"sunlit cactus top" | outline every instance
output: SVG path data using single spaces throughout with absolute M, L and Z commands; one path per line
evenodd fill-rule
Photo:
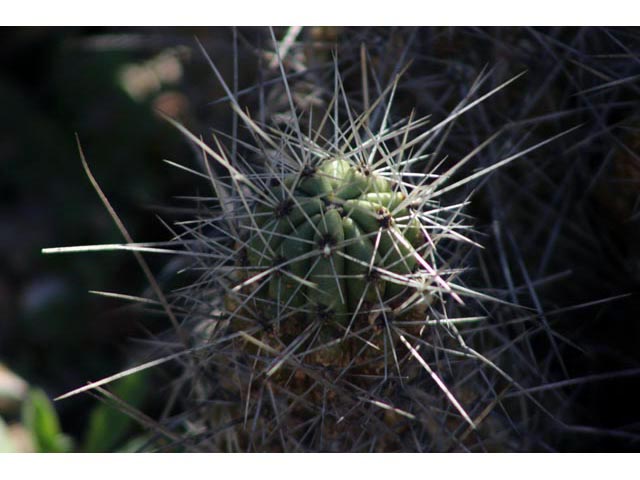
M 401 305 L 415 269 L 420 268 L 425 244 L 419 212 L 415 210 L 410 189 L 403 185 L 400 177 L 384 176 L 370 167 L 340 158 L 330 158 L 274 181 L 265 198 L 259 201 L 251 219 L 244 227 L 250 232 L 246 248 L 248 263 L 259 273 L 268 272 L 269 278 L 256 295 L 265 303 L 266 310 L 276 315 L 290 309 L 306 314 L 334 317 L 345 322 L 355 315 Z
M 225 311 L 234 322 L 280 328 L 287 320 L 302 328 L 304 324 L 331 325 L 349 332 L 359 317 L 371 322 L 380 317 L 387 319 L 427 309 L 438 297 L 440 304 L 445 296 L 459 303 L 467 291 L 452 281 L 460 271 L 452 267 L 450 254 L 441 248 L 443 240 L 472 243 L 464 234 L 463 204 L 440 206 L 441 195 L 457 185 L 447 184 L 451 177 L 468 159 L 464 159 L 440 175 L 432 173 L 429 155 L 423 153 L 430 140 L 450 119 L 420 133 L 429 118 L 409 118 L 390 125 L 389 117 L 395 83 L 378 100 L 387 100 L 386 109 L 375 103 L 358 116 L 347 108 L 348 123 L 339 124 L 339 109 L 328 110 L 318 128 L 304 133 L 300 122 L 296 118 L 283 130 L 259 125 L 235 104 L 234 109 L 259 142 L 250 158 L 237 155 L 234 160 L 219 143 L 217 151 L 200 142 L 204 150 L 228 172 L 228 176 L 217 177 L 211 168 L 209 172 L 221 202 L 220 215 L 208 222 L 216 225 L 216 234 L 209 242 L 218 261 L 209 271 L 217 271 L 216 280 L 225 290 Z M 178 125 L 189 137 L 193 135 Z

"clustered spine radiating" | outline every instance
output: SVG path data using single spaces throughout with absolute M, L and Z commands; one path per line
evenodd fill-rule
M 468 350 L 453 323 L 447 324 L 451 305 L 460 305 L 464 296 L 482 297 L 454 281 L 462 271 L 458 246 L 474 244 L 465 234 L 464 203 L 443 206 L 438 202 L 447 182 L 467 158 L 438 175 L 424 168 L 431 156 L 424 154 L 425 143 L 439 134 L 455 115 L 426 131 L 427 118 L 389 121 L 396 82 L 383 91 L 375 104 L 357 116 L 345 97 L 337 90 L 331 103 L 344 102 L 344 109 L 328 109 L 319 129 L 303 133 L 302 119 L 296 118 L 283 130 L 256 124 L 232 99 L 234 109 L 254 136 L 257 146 L 250 149 L 258 163 L 237 155 L 233 159 L 216 139 L 216 151 L 187 132 L 228 176 L 207 167 L 221 208 L 201 221 L 212 233 L 205 242 L 210 250 L 200 289 L 194 287 L 190 294 L 211 307 L 205 321 L 208 344 L 216 346 L 206 360 L 223 376 L 207 390 L 211 396 L 241 398 L 241 405 L 212 414 L 218 423 L 242 415 L 242 427 L 230 428 L 223 437 L 237 448 L 250 450 L 293 449 L 290 444 L 305 443 L 309 449 L 363 450 L 359 442 L 373 441 L 375 450 L 402 449 L 400 438 L 411 431 L 406 422 L 416 420 L 416 406 L 405 388 L 425 374 L 448 412 L 441 421 L 449 422 L 452 416 L 472 430 L 475 426 L 462 404 L 424 359 L 422 342 L 434 334 L 429 329 L 443 320 L 451 345 Z M 356 415 L 356 422 L 370 422 L 373 414 L 378 427 L 364 440 L 345 418 Z M 422 434 L 439 443 L 434 427 L 421 426 Z M 299 429 L 317 423 L 318 433 Z M 233 374 L 221 371 L 223 363 Z M 348 118 L 342 123 L 339 111 Z
M 275 64 L 289 112 L 254 119 L 225 82 L 215 64 L 202 49 L 236 116 L 250 136 L 246 142 L 232 134 L 230 147 L 213 135 L 213 147 L 173 120 L 168 119 L 204 153 L 205 178 L 211 183 L 217 208 L 205 209 L 197 218 L 180 224 L 186 230 L 174 240 L 196 258 L 193 270 L 201 277 L 175 295 L 198 354 L 184 374 L 192 382 L 185 403 L 186 443 L 205 450 L 280 451 L 429 451 L 510 449 L 514 411 L 522 423 L 530 420 L 526 405 L 505 414 L 496 385 L 505 383 L 538 406 L 542 406 L 502 367 L 512 344 L 487 319 L 485 301 L 515 307 L 466 286 L 467 252 L 477 243 L 464 210 L 473 191 L 474 181 L 573 130 L 572 128 L 520 151 L 496 158 L 479 170 L 469 170 L 469 162 L 495 142 L 503 130 L 495 132 L 460 158 L 449 158 L 441 152 L 457 119 L 521 77 L 517 75 L 487 92 L 481 92 L 491 73 L 481 73 L 452 112 L 433 124 L 430 116 L 399 119 L 393 103 L 401 75 L 395 75 L 385 88 L 373 72 L 376 95 L 371 103 L 365 73 L 361 87 L 363 101 L 356 109 L 335 65 L 331 98 L 322 113 L 296 108 L 298 97 L 277 52 Z M 368 72 L 367 55 L 361 52 L 362 72 Z

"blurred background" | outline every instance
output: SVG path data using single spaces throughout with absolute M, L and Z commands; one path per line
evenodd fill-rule
M 144 346 L 139 340 L 167 328 L 166 318 L 146 314 L 122 301 L 90 294 L 90 290 L 139 295 L 149 286 L 133 256 L 116 252 L 42 255 L 41 248 L 116 243 L 124 241 L 83 172 L 74 135 L 79 138 L 93 173 L 136 242 L 167 240 L 171 236 L 156 216 L 173 215 L 183 206 L 178 196 L 198 194 L 192 177 L 169 166 L 162 159 L 190 164 L 197 154 L 178 132 L 156 114 L 160 110 L 199 134 L 215 129 L 230 132 L 231 117 L 227 103 L 211 103 L 225 95 L 193 38 L 197 36 L 226 79 L 232 78 L 236 57 L 240 89 L 255 84 L 259 76 L 257 51 L 268 44 L 268 30 L 261 28 L 5 28 L 0 39 L 0 365 L 0 437 L 6 450 L 59 451 L 109 451 L 135 448 L 127 443 L 142 430 L 126 420 L 108 436 L 104 425 L 114 424 L 113 413 L 88 394 L 50 405 L 46 400 L 129 366 Z M 511 97 L 503 97 L 480 128 L 463 124 L 460 131 L 491 129 L 500 122 L 529 120 L 531 139 L 544 138 L 566 126 L 588 125 L 522 166 L 518 177 L 496 177 L 497 198 L 480 200 L 472 213 L 488 226 L 493 221 L 492 205 L 517 200 L 533 203 L 545 217 L 507 216 L 517 240 L 530 242 L 521 259 L 541 278 L 556 272 L 572 271 L 571 280 L 539 292 L 546 306 L 565 307 L 625 294 L 624 298 L 567 313 L 560 331 L 588 348 L 588 361 L 567 359 L 574 375 L 581 376 L 613 371 L 632 371 L 640 365 L 640 301 L 640 206 L 640 31 L 634 28 L 496 29 L 454 28 L 432 29 L 352 28 L 298 33 L 321 51 L 320 61 L 331 61 L 328 46 L 337 42 L 346 66 L 364 41 L 382 72 L 386 56 L 399 50 L 414 62 L 398 95 L 400 104 L 438 113 L 449 109 L 486 65 L 496 69 L 496 84 L 527 68 L 527 75 Z M 582 419 L 604 430 L 638 431 L 640 424 L 634 394 L 639 391 L 639 376 L 630 374 L 616 382 L 583 385 L 572 394 Z M 549 449 L 638 450 L 637 435 L 594 435 L 574 444 L 570 439 Z M 160 411 L 163 404 L 156 391 L 150 394 L 148 376 L 121 386 L 122 395 L 145 411 Z M 166 258 L 147 257 L 161 281 Z M 538 244 L 533 233 L 543 222 L 546 240 Z M 525 193 L 513 178 L 530 179 Z M 276 28 L 276 37 L 283 38 L 289 30 Z M 527 105 L 526 111 L 514 112 L 514 104 Z
M 150 241 L 168 238 L 168 232 L 157 219 L 155 206 L 171 204 L 172 195 L 194 193 L 191 176 L 178 174 L 161 160 L 166 159 L 177 161 L 193 154 L 178 132 L 155 114 L 157 109 L 198 128 L 197 120 L 215 120 L 217 109 L 206 104 L 220 95 L 200 57 L 193 63 L 194 35 L 198 34 L 211 48 L 220 50 L 230 44 L 231 30 L 88 28 L 4 28 L 0 43 L 0 210 L 0 390 L 7 397 L 20 398 L 26 385 L 13 378 L 13 373 L 52 397 L 124 368 L 132 351 L 130 339 L 158 328 L 157 319 L 142 316 L 122 302 L 89 294 L 90 289 L 140 294 L 148 284 L 132 256 L 115 253 L 42 255 L 42 247 L 115 243 L 124 241 L 90 184 L 82 168 L 75 138 L 77 133 L 93 173 L 135 240 Z M 96 400 L 83 396 L 56 404 L 63 430 L 75 438 L 80 449 L 87 433 L 89 413 Z M 8 424 L 19 418 L 18 403 L 7 400 L 2 414 Z M 149 258 L 155 269 L 165 260 Z M 224 124 L 225 114 L 209 126 Z

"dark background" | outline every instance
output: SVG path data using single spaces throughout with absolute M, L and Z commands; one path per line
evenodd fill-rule
M 216 109 L 205 104 L 220 95 L 213 81 L 205 86 L 202 61 L 192 62 L 193 35 L 197 33 L 213 48 L 228 42 L 232 32 L 227 28 L 200 32 L 191 29 L 68 28 L 13 28 L 0 31 L 0 298 L 0 362 L 52 397 L 128 366 L 133 349 L 130 339 L 165 328 L 165 320 L 141 314 L 124 302 L 91 295 L 88 290 L 102 290 L 138 295 L 148 286 L 133 256 L 116 252 L 42 255 L 42 247 L 115 243 L 124 241 L 82 170 L 74 134 L 78 135 L 94 175 L 136 242 L 168 239 L 168 232 L 157 219 L 158 205 L 169 205 L 173 195 L 194 193 L 190 178 L 167 166 L 162 159 L 179 161 L 193 154 L 178 132 L 155 114 L 157 108 L 194 126 L 199 115 L 204 120 L 216 117 Z M 86 427 L 88 410 L 96 401 L 86 396 L 56 403 L 65 430 L 79 437 Z M 150 258 L 152 269 L 159 271 L 165 259 Z

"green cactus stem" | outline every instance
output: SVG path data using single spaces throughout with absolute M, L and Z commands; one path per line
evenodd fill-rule
M 295 308 L 308 313 L 323 310 L 344 323 L 355 314 L 366 313 L 379 303 L 394 305 L 400 302 L 407 287 L 399 278 L 410 276 L 416 267 L 424 237 L 419 220 L 412 216 L 408 198 L 393 182 L 345 159 L 328 159 L 306 173 L 288 175 L 270 191 L 271 205 L 257 205 L 254 215 L 257 230 L 249 223 L 246 230 L 250 233 L 246 248 L 248 263 L 258 271 L 269 271 L 269 277 L 255 297 L 272 309 Z

